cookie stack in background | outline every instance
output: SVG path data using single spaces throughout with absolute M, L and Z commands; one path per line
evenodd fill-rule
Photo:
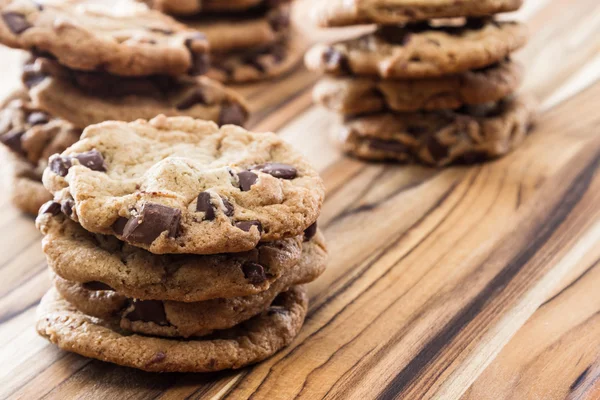
M 41 185 L 41 173 L 50 154 L 62 151 L 74 142 L 84 127 L 108 120 L 132 121 L 140 118 L 149 119 L 161 114 L 172 116 L 190 116 L 225 124 L 243 125 L 248 117 L 248 109 L 242 96 L 201 74 L 208 72 L 209 47 L 205 35 L 190 29 L 167 16 L 132 0 L 122 0 L 113 7 L 88 1 L 58 0 L 41 4 L 31 0 L 2 0 L 0 4 L 0 44 L 30 52 L 30 56 L 23 68 L 23 91 L 14 95 L 17 100 L 7 102 L 0 113 L 0 141 L 10 153 L 8 160 L 13 166 L 10 174 L 13 203 L 22 210 L 34 214 L 50 198 Z
M 211 66 L 207 76 L 219 81 L 229 83 L 246 83 L 278 77 L 289 71 L 302 60 L 304 49 L 304 43 L 292 26 L 290 19 L 290 0 L 257 0 L 203 1 L 191 0 L 187 1 L 175 0 L 142 0 L 151 7 L 177 17 L 181 23 L 186 24 L 189 28 L 203 32 L 210 43 Z
M 309 2 L 315 22 L 323 27 L 348 26 L 362 24 L 376 24 L 372 31 L 359 37 L 330 44 L 317 44 L 306 54 L 305 61 L 309 69 L 328 73 L 314 88 L 314 100 L 341 115 L 342 123 L 334 138 L 348 154 L 367 160 L 384 161 L 390 160 L 406 163 L 417 162 L 433 166 L 486 161 L 505 155 L 519 145 L 529 132 L 534 114 L 535 103 L 528 95 L 514 94 L 520 85 L 523 75 L 523 66 L 510 59 L 511 53 L 525 45 L 528 31 L 521 23 L 497 21 L 493 16 L 498 13 L 518 10 L 523 0 L 407 1 L 383 0 L 335 0 Z
M 38 310 L 37 332 L 63 349 L 96 359 L 150 371 L 200 372 L 236 368 L 263 360 L 290 343 L 301 329 L 307 309 L 307 297 L 302 285 L 315 279 L 325 270 L 327 254 L 322 234 L 315 225 L 323 203 L 324 187 L 321 178 L 305 159 L 273 133 L 253 133 L 231 125 L 219 128 L 216 124 L 185 117 L 158 117 L 150 121 L 108 122 L 86 128 L 80 140 L 60 155 L 52 156 L 42 181 L 55 198 L 42 207 L 36 223 L 44 235 L 43 248 L 54 277 L 54 287 L 44 296 Z

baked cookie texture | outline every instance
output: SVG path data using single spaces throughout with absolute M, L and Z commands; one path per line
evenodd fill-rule
M 305 291 L 302 287 L 295 287 L 278 296 L 266 311 L 245 322 L 230 329 L 216 332 L 211 336 L 187 340 L 172 339 L 132 334 L 121 329 L 110 322 L 87 315 L 81 312 L 59 295 L 56 289 L 51 289 L 43 298 L 37 311 L 37 332 L 62 349 L 100 360 L 152 372 L 208 372 L 226 369 L 235 369 L 264 360 L 289 344 L 297 335 L 303 323 L 307 311 L 308 303 Z
M 40 207 L 53 197 L 44 187 L 41 182 L 43 171 L 47 165 L 48 156 L 63 151 L 78 140 L 81 132 L 73 126 L 60 118 L 56 118 L 42 111 L 34 106 L 25 91 L 19 90 L 8 97 L 0 107 L 0 148 L 7 166 L 3 169 L 12 204 L 25 213 L 36 215 Z
M 27 88 L 35 106 L 63 119 L 67 119 L 74 125 L 82 129 L 90 125 L 112 120 L 131 122 L 137 119 L 149 119 L 161 114 L 168 116 L 188 116 L 215 122 L 220 125 L 232 124 L 244 125 L 249 115 L 248 107 L 243 97 L 236 92 L 206 77 L 177 76 L 121 77 L 103 72 L 76 71 L 62 66 L 55 61 L 45 58 L 30 59 L 24 67 L 23 82 Z
M 0 4 L 0 43 L 11 47 L 30 51 L 57 59 L 59 63 L 73 69 L 91 71 L 99 70 L 122 76 L 134 76 L 160 74 L 175 75 L 189 74 L 198 75 L 206 71 L 208 64 L 208 43 L 205 36 L 187 28 L 170 17 L 134 2 L 123 2 L 113 7 L 96 3 L 84 3 L 74 0 L 38 3 L 32 0 L 3 0 Z
M 521 7 L 524 0 L 392 0 L 316 0 L 311 3 L 311 16 L 316 24 L 323 27 L 332 27 L 374 23 L 384 25 L 403 24 L 439 18 L 468 17 L 482 17 L 504 12 L 514 11 Z
M 404 112 L 428 110 L 457 109 L 465 105 L 475 105 L 498 101 L 516 91 L 523 79 L 524 69 L 518 62 L 507 60 L 481 69 L 468 71 L 458 74 L 435 78 L 421 79 L 385 80 L 380 78 L 358 77 L 342 77 L 326 76 L 319 81 L 313 91 L 314 101 L 334 111 L 344 115 L 355 115 L 385 111 Z
M 369 160 L 394 161 L 405 163 L 414 162 L 440 167 L 452 164 L 469 164 L 491 160 L 506 155 L 521 144 L 530 131 L 535 119 L 536 101 L 528 95 L 520 95 L 515 97 L 508 97 L 494 103 L 475 106 L 467 106 L 455 111 L 448 110 L 412 113 L 384 113 L 355 117 L 345 121 L 336 138 L 345 152 L 357 157 Z
M 173 253 L 211 254 L 252 250 L 261 241 L 271 241 L 298 236 L 317 220 L 324 197 L 324 185 L 318 174 L 303 157 L 277 136 L 270 133 L 252 133 L 230 124 L 219 129 L 216 124 L 185 117 L 168 117 L 160 116 L 150 121 L 138 121 L 131 123 L 109 122 L 89 127 L 84 131 L 81 140 L 61 154 L 53 156 L 43 178 L 44 185 L 54 196 L 56 202 L 72 204 L 70 217 L 91 232 L 117 236 L 121 240 L 156 254 Z
M 387 79 L 428 78 L 460 73 L 474 69 L 483 68 L 503 60 L 526 43 L 528 36 L 528 29 L 518 22 L 499 22 L 487 19 L 478 19 L 454 24 L 435 25 L 428 23 L 402 27 L 398 26 L 380 26 L 372 33 L 356 38 L 332 44 L 317 44 L 306 54 L 305 61 L 309 69 L 339 75 L 377 76 Z

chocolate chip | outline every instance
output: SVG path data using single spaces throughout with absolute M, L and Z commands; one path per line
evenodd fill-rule
M 258 221 L 239 221 L 235 223 L 236 227 L 244 231 L 249 232 L 253 226 L 257 227 L 259 232 L 262 233 L 262 224 Z
M 66 157 L 58 156 L 51 160 L 49 166 L 50 170 L 61 177 L 65 177 L 68 173 L 69 169 L 72 165 L 70 158 Z
M 30 89 L 42 82 L 48 76 L 34 67 L 29 65 L 24 67 L 22 75 L 22 80 L 26 87 Z
M 265 163 L 267 164 L 258 165 L 252 168 L 253 170 L 257 170 L 271 175 L 277 178 L 289 180 L 297 178 L 297 170 L 292 166 L 287 164 L 279 163 Z
M 206 98 L 202 89 L 198 88 L 193 91 L 186 97 L 175 106 L 179 110 L 186 110 L 198 104 L 207 104 Z
M 114 291 L 114 289 L 108 285 L 104 283 L 97 281 L 90 281 L 92 282 L 87 282 L 82 284 L 83 287 L 88 290 L 93 291 Z
M 13 12 L 7 12 L 2 14 L 2 17 L 5 23 L 11 31 L 15 34 L 20 34 L 33 26 L 28 22 L 24 14 Z
M 219 125 L 224 125 L 231 124 L 241 126 L 245 123 L 247 116 L 246 110 L 238 103 L 227 103 L 223 105 L 219 115 Z
M 205 212 L 205 220 L 211 221 L 216 218 L 216 214 L 215 209 L 211 201 L 211 196 L 209 192 L 203 192 L 198 195 L 196 210 L 198 212 Z
M 46 203 L 40 208 L 39 215 L 48 213 L 54 215 L 58 215 L 61 211 L 61 204 L 53 201 L 50 201 Z
M 375 139 L 370 139 L 368 144 L 371 149 L 384 151 L 388 152 L 399 153 L 404 153 L 408 151 L 408 147 L 404 144 L 398 141 L 393 140 Z
M 251 190 L 252 185 L 254 185 L 258 179 L 258 177 L 255 173 L 248 171 L 243 171 L 237 174 L 239 182 L 240 189 L 245 192 Z
M 66 200 L 61 206 L 61 211 L 66 215 L 70 217 L 72 214 L 73 208 L 75 204 L 73 200 Z
M 139 300 L 131 303 L 133 310 L 129 311 L 124 317 L 129 320 L 134 322 L 136 321 L 149 322 L 157 324 L 161 326 L 166 326 L 170 325 L 166 317 L 164 305 L 161 301 L 149 300 L 139 301 Z
M 304 231 L 304 241 L 308 241 L 310 240 L 316 235 L 317 231 L 317 222 L 315 222 Z
M 225 208 L 225 215 L 230 217 L 234 215 L 234 208 L 233 204 L 230 203 L 229 200 L 223 197 L 221 197 L 223 204 Z
M 102 155 L 98 150 L 92 150 L 87 152 L 79 154 L 74 157 L 80 162 L 80 164 L 94 171 L 106 172 L 107 168 Z
M 158 363 L 159 363 L 165 360 L 166 359 L 166 355 L 164 352 L 160 351 L 154 355 L 154 357 L 145 365 L 148 366 L 152 365 Z
M 139 215 L 131 218 L 124 227 L 122 236 L 124 240 L 142 243 L 149 245 L 164 232 L 168 231 L 168 237 L 175 237 L 178 233 L 181 216 L 180 210 L 158 204 L 146 203 L 143 207 Z
M 434 161 L 439 161 L 447 158 L 449 154 L 448 147 L 441 144 L 435 137 L 431 137 L 427 144 L 427 148 L 432 157 Z
M 206 36 L 198 32 L 193 36 L 185 40 L 185 44 L 189 51 L 190 51 L 192 64 L 188 72 L 192 76 L 205 74 L 208 70 L 209 66 L 209 57 L 205 49 Z M 194 42 L 202 42 L 202 49 L 199 53 L 194 47 Z
M 4 135 L 0 136 L 0 142 L 17 154 L 24 155 L 24 150 L 22 146 L 22 140 L 21 142 L 22 136 L 26 133 L 23 131 L 18 131 L 14 132 L 10 132 Z
M 118 217 L 117 219 L 112 225 L 113 232 L 118 235 L 122 235 L 125 227 L 128 221 L 128 219 L 123 217 Z
M 259 264 L 252 262 L 247 262 L 242 265 L 242 270 L 247 281 L 253 285 L 257 285 L 263 283 L 267 278 L 263 266 Z
M 48 122 L 49 122 L 49 117 L 46 113 L 37 111 L 39 112 L 34 112 L 30 114 L 27 118 L 27 122 L 32 125 L 37 125 L 44 124 Z

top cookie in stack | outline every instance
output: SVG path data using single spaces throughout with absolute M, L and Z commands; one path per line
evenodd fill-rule
M 30 0 L 1 0 L 0 5 L 0 44 L 31 52 L 23 68 L 23 91 L 14 95 L 20 101 L 6 103 L 1 116 L 0 139 L 12 153 L 14 164 L 30 165 L 30 168 L 19 167 L 13 178 L 15 182 L 29 180 L 32 184 L 15 186 L 13 196 L 16 206 L 29 213 L 48 200 L 39 183 L 47 158 L 33 158 L 26 150 L 26 140 L 33 136 L 40 137 L 41 127 L 49 120 L 56 129 L 44 129 L 45 139 L 35 141 L 38 146 L 45 147 L 55 135 L 67 130 L 80 132 L 87 126 L 109 120 L 133 121 L 139 118 L 148 119 L 160 114 L 171 116 L 187 115 L 224 124 L 243 124 L 248 116 L 248 109 L 242 97 L 209 78 L 200 76 L 208 71 L 209 48 L 206 36 L 179 23 L 173 19 L 136 2 L 124 0 L 112 7 L 87 1 L 57 0 L 40 3 Z M 33 122 L 19 119 L 18 115 L 31 115 L 32 111 L 37 116 L 44 115 Z M 73 142 L 77 135 L 71 135 L 71 141 L 60 140 L 63 146 L 53 150 L 61 152 Z
M 324 196 L 323 181 L 309 163 L 288 144 L 272 133 L 253 133 L 232 125 L 219 127 L 213 123 L 189 118 L 159 116 L 150 121 L 108 122 L 86 128 L 80 140 L 61 154 L 52 156 L 43 181 L 55 199 L 42 207 L 36 223 L 44 235 L 43 248 L 54 277 L 54 288 L 43 299 L 38 312 L 38 332 L 62 348 L 97 359 L 151 371 L 211 371 L 239 367 L 262 360 L 291 342 L 301 328 L 307 309 L 307 298 L 301 285 L 315 279 L 324 271 L 327 255 L 323 237 L 316 227 Z
M 147 4 L 156 9 L 176 16 L 190 28 L 205 33 L 210 44 L 211 67 L 207 74 L 211 78 L 224 82 L 236 83 L 249 82 L 272 78 L 283 74 L 288 71 L 300 61 L 303 53 L 302 42 L 291 26 L 289 0 L 163 0 L 144 0 Z
M 419 162 L 436 166 L 484 161 L 504 155 L 520 144 L 528 132 L 533 117 L 534 105 L 531 97 L 514 94 L 523 78 L 523 67 L 510 59 L 511 53 L 525 45 L 528 31 L 521 23 L 496 21 L 493 14 L 516 10 L 521 6 L 522 0 L 467 0 L 459 2 L 448 0 L 358 0 L 348 1 L 336 0 L 311 4 L 315 23 L 327 27 L 367 24 L 377 24 L 373 31 L 362 36 L 328 45 L 319 43 L 307 53 L 305 60 L 308 68 L 329 74 L 314 88 L 314 100 L 343 116 L 343 127 L 335 136 L 347 153 L 369 160 L 393 160 L 403 162 Z

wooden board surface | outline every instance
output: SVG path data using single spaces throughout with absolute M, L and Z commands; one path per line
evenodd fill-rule
M 335 121 L 327 112 L 311 105 L 310 89 L 317 77 L 300 68 L 282 80 L 240 88 L 248 97 L 255 113 L 251 125 L 257 130 L 274 130 L 302 150 L 322 172 L 329 194 L 319 223 L 330 242 L 331 256 L 328 272 L 310 286 L 311 310 L 300 336 L 289 348 L 253 368 L 216 374 L 150 374 L 85 359 L 59 350 L 38 337 L 34 330 L 35 308 L 50 282 L 33 221 L 11 209 L 3 190 L 0 201 L 0 398 L 23 399 L 115 398 L 140 399 L 220 398 L 237 399 L 355 399 L 387 398 L 426 399 L 600 399 L 600 228 L 600 82 L 600 4 L 595 0 L 528 0 L 518 17 L 529 22 L 533 35 L 530 45 L 517 56 L 529 66 L 525 89 L 532 91 L 541 99 L 542 113 L 536 129 L 523 146 L 508 157 L 486 165 L 436 170 L 413 166 L 366 164 L 341 156 L 326 138 Z M 0 54 L 1 91 L 16 85 L 17 54 L 3 50 Z

